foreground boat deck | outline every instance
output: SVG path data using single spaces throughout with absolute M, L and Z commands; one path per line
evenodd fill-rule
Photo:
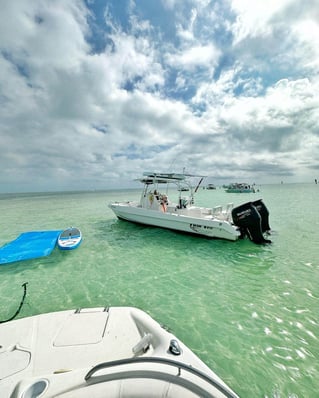
M 231 397 L 236 398 L 236 394 L 186 346 L 173 335 L 165 330 L 154 320 L 141 310 L 130 307 L 112 307 L 110 308 L 96 308 L 64 311 L 34 316 L 5 323 L 0 325 L 0 387 L 1 397 L 21 398 L 52 397 L 68 398 L 75 397 L 99 398 L 106 397 L 132 397 L 132 391 L 138 397 L 190 397 L 203 396 L 219 398 Z

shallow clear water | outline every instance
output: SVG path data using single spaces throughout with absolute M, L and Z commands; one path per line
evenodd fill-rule
M 16 311 L 22 296 L 21 284 L 28 281 L 26 301 L 18 317 L 72 308 L 95 306 L 135 306 L 141 308 L 167 327 L 192 349 L 242 397 L 316 397 L 319 389 L 319 351 L 318 336 L 319 293 L 318 286 L 319 275 L 318 242 L 319 215 L 317 209 L 319 186 L 310 184 L 263 185 L 257 194 L 229 194 L 221 190 L 199 190 L 195 204 L 211 207 L 231 202 L 236 205 L 262 197 L 270 213 L 272 232 L 272 245 L 258 246 L 247 240 L 232 242 L 195 237 L 160 229 L 136 225 L 117 220 L 106 204 L 114 200 L 139 200 L 139 190 L 75 193 L 0 195 L 1 232 L 0 246 L 14 239 L 22 232 L 40 230 L 63 229 L 69 226 L 81 228 L 84 240 L 78 250 L 62 252 L 56 248 L 49 257 L 0 266 L 0 320 L 8 318 Z

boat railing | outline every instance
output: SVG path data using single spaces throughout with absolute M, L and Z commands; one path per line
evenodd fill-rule
M 92 384 L 117 380 L 124 379 L 143 378 L 156 379 L 180 385 L 188 389 L 201 396 L 214 398 L 215 396 L 210 393 L 203 387 L 182 375 L 182 371 L 190 373 L 208 384 L 216 390 L 222 393 L 227 398 L 239 398 L 236 394 L 218 381 L 213 379 L 203 372 L 189 365 L 170 359 L 158 357 L 136 357 L 130 358 L 101 363 L 93 367 L 85 376 L 85 380 L 88 384 Z M 147 369 L 140 367 L 136 369 L 125 369 L 121 371 L 94 376 L 96 373 L 106 369 L 128 365 L 131 367 L 137 364 L 147 364 Z M 158 370 L 150 369 L 150 365 L 164 365 L 172 367 L 176 370 L 176 374 L 165 372 Z
M 214 216 L 222 217 L 226 218 L 229 217 L 234 206 L 233 203 L 227 203 L 225 210 L 222 205 L 215 206 L 212 210 L 213 217 Z
M 221 205 L 217 205 L 219 206 L 215 206 L 212 211 L 214 217 L 215 216 L 220 216 L 222 214 L 223 208 Z

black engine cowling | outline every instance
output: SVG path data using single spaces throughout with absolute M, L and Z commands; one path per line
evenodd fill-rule
M 233 223 L 240 228 L 242 236 L 248 235 L 249 239 L 255 243 L 259 244 L 266 243 L 271 243 L 271 241 L 265 238 L 263 234 L 265 232 L 269 232 L 270 230 L 268 218 L 269 218 L 269 214 L 268 210 L 262 201 L 263 200 L 258 200 L 254 202 L 248 202 L 233 209 L 232 212 Z
M 258 200 L 251 203 L 256 207 L 256 208 L 261 217 L 261 224 L 262 232 L 269 232 L 271 229 L 269 225 L 269 212 L 267 208 L 261 199 Z

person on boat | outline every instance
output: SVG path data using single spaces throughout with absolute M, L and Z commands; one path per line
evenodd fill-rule
M 152 192 L 150 192 L 149 195 L 149 200 L 151 205 L 152 205 L 154 200 L 154 196 Z
M 157 200 L 159 200 L 159 198 L 160 194 L 158 193 L 156 189 L 154 190 L 154 194 Z
M 168 203 L 168 199 L 166 195 L 165 194 L 161 195 L 163 194 L 159 195 L 160 204 L 162 207 L 162 211 L 165 212 L 166 212 Z
M 163 203 L 167 205 L 168 203 L 168 199 L 166 195 L 164 193 L 161 198 L 162 198 Z

